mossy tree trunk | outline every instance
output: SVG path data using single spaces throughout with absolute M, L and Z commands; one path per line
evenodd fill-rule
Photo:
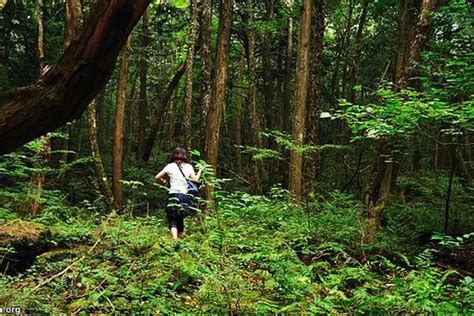
M 296 82 L 296 94 L 295 107 L 293 117 L 293 124 L 292 139 L 294 146 L 300 147 L 303 146 L 304 141 L 307 100 L 307 96 L 309 73 L 309 58 L 311 31 L 312 0 L 303 0 L 300 15 L 300 27 L 298 47 Z M 302 180 L 303 176 L 302 169 L 302 164 L 303 158 L 302 153 L 297 150 L 293 149 L 290 154 L 289 177 L 289 190 L 296 201 L 300 201 L 302 194 Z
M 117 208 L 121 210 L 124 205 L 122 186 L 121 180 L 122 179 L 123 146 L 123 127 L 127 93 L 128 75 L 128 71 L 129 67 L 128 62 L 128 54 L 130 47 L 130 36 L 122 51 L 118 79 L 115 119 L 113 145 L 113 165 L 112 188 L 114 198 Z

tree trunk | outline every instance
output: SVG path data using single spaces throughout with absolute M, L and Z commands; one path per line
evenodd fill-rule
M 188 32 L 188 45 L 186 63 L 186 80 L 184 102 L 184 116 L 183 120 L 184 140 L 185 146 L 189 149 L 191 148 L 192 138 L 191 124 L 192 108 L 193 79 L 194 52 L 195 48 L 198 25 L 197 0 L 190 0 L 190 11 L 191 19 Z
M 70 45 L 71 41 L 75 39 L 79 35 L 83 20 L 81 4 L 79 0 L 65 0 L 65 36 L 64 47 L 66 48 Z M 59 142 L 56 142 L 57 148 L 55 146 L 54 150 L 59 152 L 59 164 L 63 169 L 58 178 L 58 183 L 62 185 L 64 181 L 66 174 L 66 168 L 63 167 L 68 163 L 68 156 L 70 151 L 71 125 L 69 124 L 60 129 L 64 137 L 59 139 Z
M 92 101 L 89 105 L 87 111 L 88 133 L 90 146 L 99 187 L 101 191 L 104 196 L 106 203 L 110 210 L 117 207 L 114 202 L 113 195 L 101 158 L 97 136 L 96 106 L 95 101 Z
M 293 91 L 292 80 L 292 74 L 293 70 L 292 67 L 293 45 L 293 22 L 292 17 L 288 17 L 287 22 L 287 30 L 286 34 L 287 38 L 286 45 L 286 50 L 284 60 L 284 76 L 283 81 L 281 87 L 282 102 L 282 106 L 279 114 L 281 118 L 281 122 L 280 129 L 285 132 L 290 132 L 290 125 L 291 107 L 292 109 L 291 100 L 291 96 L 290 92 Z M 281 175 L 282 183 L 283 187 L 287 188 L 289 179 L 288 174 L 288 164 L 285 160 L 279 161 L 279 172 Z
M 362 8 L 355 37 L 355 50 L 351 65 L 350 66 L 348 83 L 349 99 L 350 103 L 354 103 L 356 99 L 356 92 L 354 86 L 357 84 L 361 59 L 363 44 L 363 32 L 367 18 L 368 7 L 370 0 L 363 0 L 362 4 Z
M 32 197 L 31 201 L 30 210 L 31 214 L 35 215 L 38 213 L 40 206 L 39 200 L 41 197 L 46 179 L 46 173 L 43 171 L 34 171 L 31 178 L 30 196 Z M 45 67 L 44 66 L 44 30 L 42 17 L 41 0 L 35 0 L 35 18 L 38 26 L 37 47 L 39 66 L 39 78 L 43 75 Z M 49 158 L 51 142 L 51 137 L 48 135 L 40 138 L 40 146 L 37 154 L 39 157 L 39 163 L 36 167 L 40 169 L 47 165 Z
M 204 151 L 206 155 L 205 159 L 216 171 L 218 158 L 218 149 L 220 133 L 220 128 L 224 106 L 225 98 L 227 87 L 231 29 L 233 12 L 233 0 L 221 0 L 219 8 L 219 24 L 217 37 L 215 67 L 212 92 L 211 97 L 211 103 L 206 118 L 206 147 Z M 213 187 L 209 187 L 206 193 L 206 198 L 212 198 Z
M 286 132 L 290 131 L 289 119 L 291 112 L 291 96 L 290 91 L 292 91 L 292 87 L 291 83 L 292 73 L 293 39 L 292 35 L 293 31 L 293 21 L 291 17 L 288 17 L 287 24 L 288 22 L 287 31 L 287 43 L 285 61 L 285 76 L 283 84 L 283 91 L 282 95 L 283 103 L 283 110 L 281 114 L 283 120 L 282 129 Z
M 296 96 L 294 113 L 293 118 L 293 125 L 292 138 L 294 146 L 301 147 L 304 141 L 306 110 L 309 70 L 309 51 L 311 32 L 311 24 L 312 4 L 312 0 L 303 0 L 300 16 L 300 26 L 297 61 L 296 86 Z M 289 179 L 289 190 L 296 201 L 300 201 L 302 193 L 302 154 L 296 150 L 292 150 L 290 154 Z
M 273 82 L 274 77 L 272 74 L 273 67 L 272 66 L 272 38 L 273 34 L 267 33 L 263 36 L 262 43 L 262 68 L 264 105 L 263 107 L 264 111 L 264 116 L 265 121 L 262 121 L 264 128 L 271 130 L 278 128 L 275 126 L 277 111 L 278 107 L 274 105 L 274 86 Z M 273 0 L 265 0 L 265 11 L 264 18 L 266 23 L 271 23 L 273 16 L 273 11 L 276 5 Z
M 42 9 L 41 11 L 42 4 L 42 0 L 35 0 L 35 17 L 37 24 L 38 28 L 37 43 L 37 49 L 39 65 L 39 76 L 40 78 L 43 74 L 45 65 L 44 64 L 44 30 L 42 16 Z
M 416 24 L 416 14 L 417 8 L 415 4 L 416 0 L 400 0 L 400 15 L 399 34 L 397 48 L 397 54 L 394 72 L 394 79 L 395 89 L 398 90 L 405 88 L 408 70 L 410 66 L 410 48 L 412 45 Z
M 175 96 L 172 96 L 169 103 L 170 103 L 167 119 L 168 122 L 166 131 L 165 136 L 166 134 L 165 138 L 169 144 L 174 142 L 178 142 L 175 139 L 176 135 L 177 113 L 177 94 L 173 95 Z
M 81 30 L 83 17 L 82 16 L 82 8 L 80 0 L 65 0 L 65 12 L 66 22 L 65 33 L 66 31 L 65 38 L 65 47 L 68 47 L 73 40 L 79 35 Z
M 339 74 L 341 59 L 343 59 L 343 55 L 346 53 L 351 34 L 352 21 L 354 8 L 354 0 L 348 0 L 348 11 L 346 21 L 343 32 L 340 39 L 338 36 L 338 41 L 336 47 L 333 75 L 331 81 L 331 95 L 335 101 L 340 97 L 340 83 Z
M 248 14 L 246 23 L 248 27 L 247 30 L 247 49 L 248 71 L 248 79 L 249 83 L 248 90 L 248 111 L 251 135 L 252 143 L 253 146 L 259 149 L 263 147 L 260 132 L 261 134 L 261 126 L 258 113 L 257 94 L 256 58 L 255 55 L 255 32 L 253 29 L 254 26 L 253 0 L 247 0 L 247 8 Z M 261 160 L 252 162 L 253 172 L 253 188 L 254 192 L 261 193 L 262 191 L 263 164 Z M 270 57 L 264 55 L 264 59 Z
M 154 144 L 156 140 L 156 136 L 161 127 L 162 121 L 167 109 L 170 99 L 179 83 L 180 80 L 184 73 L 185 69 L 185 65 L 183 63 L 178 69 L 162 95 L 161 96 L 158 103 L 158 107 L 151 120 L 150 128 L 150 132 L 146 140 L 144 151 L 142 158 L 145 162 L 149 160 Z
M 40 208 L 40 204 L 39 200 L 43 192 L 43 188 L 45 184 L 46 178 L 46 173 L 43 171 L 35 171 L 32 176 L 31 179 L 30 189 L 28 194 L 31 199 L 30 210 L 31 215 L 38 215 Z M 41 169 L 45 167 L 47 164 L 50 151 L 50 137 L 46 136 L 42 136 L 39 140 L 41 144 L 37 153 L 39 157 L 40 164 L 34 167 Z
M 236 102 L 237 110 L 236 108 L 235 129 L 235 141 L 236 169 L 237 173 L 241 174 L 242 170 L 242 157 L 241 153 L 242 137 L 242 114 L 244 99 L 240 92 L 236 92 L 236 96 L 237 98 Z M 238 73 L 239 86 L 244 86 L 244 77 L 245 57 L 243 53 L 240 58 L 239 67 L 239 75 Z
M 212 15 L 211 10 L 212 4 L 212 0 L 202 0 L 200 15 L 200 40 L 201 48 L 200 52 L 201 62 L 201 91 L 200 130 L 200 141 L 201 157 L 207 157 L 206 151 L 207 145 L 206 146 L 207 116 L 211 103 L 211 19 Z
M 362 242 L 367 243 L 374 243 L 377 239 L 378 231 L 385 207 L 388 201 L 392 179 L 393 162 L 392 159 L 390 146 L 387 139 L 382 139 L 379 144 L 378 153 L 375 164 L 373 166 L 369 182 L 365 191 L 364 197 L 366 222 L 363 231 Z
M 393 168 L 393 159 L 388 139 L 382 139 L 379 144 L 379 148 L 377 154 L 377 159 L 373 166 L 373 170 L 367 187 L 365 193 L 365 203 L 366 223 L 363 236 L 362 241 L 368 243 L 374 243 L 377 239 L 378 228 L 390 193 L 390 188 L 395 179 Z M 424 32 L 430 29 L 425 27 L 416 29 L 414 33 L 412 29 L 415 24 L 413 14 L 417 10 L 413 0 L 401 0 L 401 22 L 399 30 L 400 34 L 398 45 L 397 60 L 394 74 L 395 90 L 406 88 L 408 79 L 412 71 L 413 63 L 418 60 L 410 59 L 415 56 L 420 56 L 423 45 L 413 45 L 414 38 L 426 38 L 418 32 Z M 419 25 L 425 23 L 424 20 L 428 14 L 425 10 L 431 10 L 434 6 L 431 0 L 423 0 L 423 8 L 419 18 Z M 410 49 L 416 49 L 420 52 L 414 52 Z
M 118 85 L 116 103 L 115 124 L 114 128 L 113 149 L 113 169 L 112 186 L 114 198 L 116 205 L 119 210 L 123 209 L 124 203 L 121 180 L 122 180 L 122 163 L 123 155 L 122 157 L 123 145 L 123 126 L 127 93 L 128 73 L 128 52 L 130 48 L 130 36 L 125 45 L 121 54 L 120 66 L 118 78 Z
M 325 24 L 325 0 L 318 0 L 312 10 L 312 25 L 310 53 L 310 71 L 308 97 L 309 98 L 308 109 L 308 120 L 306 126 L 307 144 L 314 146 L 319 144 L 319 128 L 320 114 L 322 107 L 323 98 L 322 93 L 322 59 Z M 305 162 L 305 196 L 307 197 L 313 186 L 318 174 L 320 158 L 320 151 L 314 151 L 307 155 Z
M 149 43 L 149 8 L 144 13 L 142 21 L 141 48 L 142 49 L 139 62 L 138 69 L 140 82 L 138 106 L 138 125 L 137 130 L 138 134 L 137 153 L 137 160 L 141 160 L 143 154 L 145 143 L 145 132 L 147 119 L 148 109 L 147 86 L 147 79 L 148 65 L 147 58 L 148 56 L 147 51 Z
M 87 20 L 79 38 L 71 43 L 64 53 L 57 65 L 48 70 L 42 78 L 35 84 L 9 91 L 0 95 L 0 155 L 9 152 L 27 142 L 59 127 L 81 115 L 93 98 L 107 82 L 113 70 L 117 56 L 120 51 L 133 27 L 149 3 L 149 0 L 126 0 L 108 1 L 102 0 L 95 6 Z

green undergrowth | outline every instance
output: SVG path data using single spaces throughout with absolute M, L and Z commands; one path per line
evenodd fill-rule
M 433 249 L 421 249 L 414 255 L 397 254 L 389 240 L 390 229 L 384 228 L 385 242 L 370 248 L 360 246 L 359 205 L 352 196 L 336 192 L 316 199 L 305 208 L 289 204 L 286 192 L 275 188 L 268 197 L 255 196 L 244 193 L 220 193 L 211 216 L 200 214 L 195 218 L 187 221 L 187 235 L 179 241 L 171 240 L 161 211 L 149 216 L 131 218 L 121 215 L 102 217 L 98 214 L 70 216 L 55 216 L 47 213 L 35 219 L 52 227 L 55 244 L 52 250 L 37 257 L 34 265 L 22 275 L 3 277 L 0 282 L 0 303 L 24 307 L 31 312 L 108 313 L 142 312 L 149 314 L 158 312 L 279 313 L 406 313 L 474 313 L 473 300 L 474 281 L 450 269 L 438 270 L 433 261 Z M 72 265 L 65 273 L 60 273 Z

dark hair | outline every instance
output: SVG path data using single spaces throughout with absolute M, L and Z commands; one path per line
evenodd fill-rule
M 169 161 L 170 163 L 177 162 L 183 162 L 188 163 L 187 150 L 183 147 L 177 147 L 173 152 L 170 157 Z

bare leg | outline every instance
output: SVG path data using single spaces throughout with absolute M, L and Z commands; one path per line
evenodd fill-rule
M 174 239 L 178 239 L 178 231 L 177 227 L 171 227 L 170 232 L 171 230 L 171 234 L 173 238 Z

